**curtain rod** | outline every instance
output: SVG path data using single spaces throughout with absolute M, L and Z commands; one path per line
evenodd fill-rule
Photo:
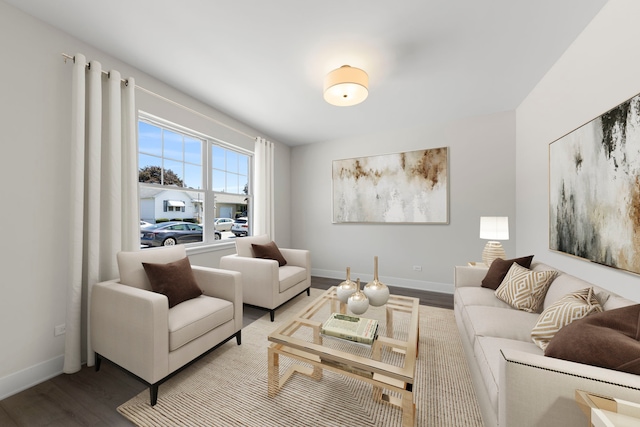
M 135 89 L 138 89 L 169 103 L 174 105 L 184 110 L 224 127 L 241 135 L 249 138 L 255 141 L 256 137 L 248 134 L 244 132 L 211 117 L 190 108 L 145 88 L 135 84 Z M 62 53 L 65 63 L 69 60 L 75 61 L 75 56 L 69 55 L 65 53 Z M 120 79 L 124 84 L 128 86 L 128 80 L 124 79 Z M 109 77 L 109 72 L 102 70 L 102 73 Z

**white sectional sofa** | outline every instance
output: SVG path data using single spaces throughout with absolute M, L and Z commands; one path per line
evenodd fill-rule
M 532 340 L 530 335 L 540 313 L 531 313 L 515 309 L 495 296 L 495 291 L 481 286 L 481 282 L 487 273 L 488 267 L 466 266 L 456 266 L 454 304 L 455 316 L 472 376 L 475 391 L 481 408 L 484 424 L 488 426 L 513 427 L 540 426 L 578 427 L 587 425 L 587 419 L 575 401 L 575 390 L 579 389 L 606 396 L 614 397 L 640 403 L 640 376 L 629 373 L 548 357 Z M 610 294 L 603 307 L 604 311 L 637 304 L 568 274 L 559 273 L 548 289 L 542 309 L 546 308 L 565 295 L 592 286 L 596 292 L 602 292 Z M 530 265 L 532 271 L 557 270 L 545 264 L 534 262 Z

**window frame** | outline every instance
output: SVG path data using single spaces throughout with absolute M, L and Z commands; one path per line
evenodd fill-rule
M 215 220 L 216 216 L 216 196 L 221 194 L 240 195 L 247 199 L 246 210 L 252 213 L 254 198 L 253 194 L 254 152 L 248 150 L 226 142 L 220 139 L 197 131 L 142 111 L 138 111 L 137 124 L 137 137 L 139 137 L 139 123 L 143 122 L 173 132 L 202 141 L 201 152 L 202 188 L 181 187 L 150 183 L 138 182 L 138 188 L 169 189 L 203 193 L 202 215 L 203 241 L 185 244 L 186 248 L 214 245 L 218 246 L 233 242 L 235 238 L 216 240 Z M 213 164 L 212 153 L 215 146 L 247 157 L 247 194 L 241 193 L 231 193 L 223 191 L 214 191 L 212 178 Z M 139 143 L 137 149 L 137 169 L 139 173 L 141 167 L 139 158 L 141 153 Z M 168 210 L 168 199 L 163 204 Z M 249 220 L 249 229 L 252 229 L 251 220 Z M 140 205 L 141 199 L 138 195 L 138 202 Z M 212 216 L 207 212 L 213 212 Z M 231 218 L 233 222 L 236 218 Z

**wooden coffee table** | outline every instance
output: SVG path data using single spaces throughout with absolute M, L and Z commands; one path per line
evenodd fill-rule
M 371 307 L 361 317 L 379 319 L 378 337 L 371 346 L 320 335 L 320 329 L 325 320 L 334 312 L 346 313 L 346 306 L 337 299 L 335 287 L 331 287 L 299 313 L 287 321 L 267 337 L 272 343 L 268 349 L 268 395 L 273 398 L 294 372 L 298 372 L 320 381 L 325 369 L 367 382 L 372 385 L 372 396 L 375 400 L 395 406 L 402 410 L 402 425 L 406 427 L 413 426 L 415 418 L 415 407 L 413 391 L 418 350 L 419 326 L 419 300 L 415 298 L 391 295 L 387 304 L 381 307 Z M 294 364 L 280 376 L 280 355 L 305 363 L 305 366 Z

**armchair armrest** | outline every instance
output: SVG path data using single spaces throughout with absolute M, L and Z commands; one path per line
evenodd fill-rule
M 488 271 L 488 267 L 457 266 L 454 266 L 454 283 L 455 287 L 462 287 L 471 286 L 480 287 L 482 280 L 486 275 Z
M 205 295 L 222 299 L 233 303 L 234 309 L 234 322 L 237 330 L 242 329 L 243 313 L 243 292 L 242 275 L 240 272 L 192 265 L 192 271 L 199 286 Z
M 278 268 L 278 262 L 274 260 L 248 257 L 243 257 L 236 255 L 228 255 L 222 257 L 220 261 L 220 269 L 236 271 L 241 273 L 243 284 L 251 283 L 270 284 L 279 281 Z
M 220 268 L 222 269 L 240 272 L 242 276 L 243 294 L 243 301 L 248 304 L 263 306 L 265 302 L 270 304 L 274 302 L 277 296 L 277 288 L 272 285 L 279 282 L 279 267 L 278 262 L 274 260 L 248 257 L 242 257 L 235 254 L 221 257 L 220 262 Z
M 168 300 L 165 295 L 122 284 L 115 280 L 94 284 L 91 289 L 90 306 L 90 335 L 93 348 L 98 353 L 150 383 L 154 383 L 169 374 L 168 351 Z
M 287 262 L 287 264 L 295 266 L 303 267 L 308 269 L 310 265 L 310 251 L 308 250 L 297 249 L 279 248 L 280 251 Z

